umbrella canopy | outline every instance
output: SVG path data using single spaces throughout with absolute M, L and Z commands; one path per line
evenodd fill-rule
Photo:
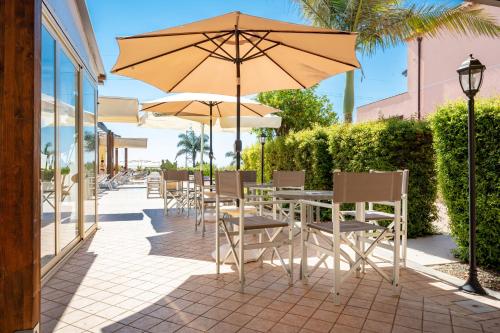
M 289 23 L 252 16 L 236 12 L 227 14 L 180 26 L 134 36 L 118 38 L 120 53 L 112 72 L 147 82 L 165 91 L 174 92 L 205 92 L 218 94 L 235 95 L 235 63 L 238 58 L 241 65 L 241 94 L 246 95 L 264 91 L 283 89 L 297 89 L 309 87 L 333 75 L 360 67 L 355 55 L 355 46 L 356 34 L 346 32 Z
M 240 119 L 240 123 L 241 129 L 249 131 L 255 128 L 277 128 L 281 127 L 282 118 L 278 116 L 269 114 L 264 117 L 248 116 L 242 116 Z M 235 116 L 219 118 L 218 123 L 221 129 L 224 131 L 228 129 L 235 129 L 237 124 L 237 120 Z
M 265 91 L 281 89 L 297 89 L 309 87 L 330 76 L 360 67 L 355 52 L 356 34 L 328 29 L 287 23 L 233 12 L 228 14 L 172 28 L 134 36 L 118 38 L 120 53 L 112 72 L 144 81 L 168 92 L 200 92 L 236 95 L 237 134 L 235 144 L 237 166 L 239 170 L 241 145 L 239 128 L 241 115 L 240 96 Z
M 186 117 L 201 117 L 205 116 L 218 118 L 225 117 L 234 116 L 237 101 L 236 97 L 224 95 L 197 93 L 177 93 L 155 100 L 141 103 L 141 111 L 161 113 L 166 115 L 170 115 Z M 248 98 L 241 98 L 241 116 L 263 116 L 270 113 L 279 112 L 281 111 Z

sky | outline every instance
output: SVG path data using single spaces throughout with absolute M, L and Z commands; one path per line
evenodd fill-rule
M 107 79 L 104 84 L 99 86 L 99 96 L 111 96 L 134 97 L 142 101 L 146 101 L 163 97 L 166 93 L 143 82 L 120 76 L 110 74 L 119 52 L 115 37 L 133 35 L 180 25 L 238 10 L 247 14 L 296 23 L 309 24 L 301 16 L 299 8 L 289 0 L 190 0 L 176 1 L 154 0 L 86 0 L 97 41 L 107 74 Z M 368 58 L 358 54 L 363 70 L 356 71 L 355 82 L 355 107 L 407 91 L 406 77 L 401 74 L 406 68 L 407 52 L 405 44 L 396 47 L 379 51 Z M 175 160 L 178 131 L 162 129 L 148 129 L 129 124 L 114 124 L 109 123 L 105 124 L 117 134 L 126 137 L 148 137 L 148 148 L 144 150 L 136 149 L 129 149 L 129 160 L 144 160 L 159 161 L 163 159 Z M 317 90 L 319 94 L 328 96 L 341 120 L 345 74 L 341 74 L 321 82 Z M 233 151 L 234 133 L 213 133 L 215 164 L 222 166 L 229 164 L 229 160 L 224 156 L 227 151 Z M 243 146 L 249 146 L 256 142 L 255 136 L 248 133 L 242 133 Z M 179 165 L 184 165 L 184 158 L 178 158 Z

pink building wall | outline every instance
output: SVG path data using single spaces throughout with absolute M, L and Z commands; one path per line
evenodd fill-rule
M 448 33 L 444 33 L 435 38 L 423 38 L 421 45 L 421 114 L 422 118 L 434 112 L 437 106 L 449 101 L 465 98 L 459 84 L 456 70 L 467 57 L 471 53 L 486 66 L 483 83 L 478 96 L 483 97 L 500 96 L 500 39 L 496 39 L 484 37 L 461 37 Z M 407 92 L 362 106 L 357 107 L 356 122 L 362 122 L 398 116 L 406 118 L 417 118 L 418 92 L 418 49 L 416 40 L 412 40 L 407 43 L 408 51 L 408 56 Z M 481 5 L 481 8 L 500 22 L 500 7 L 487 6 Z

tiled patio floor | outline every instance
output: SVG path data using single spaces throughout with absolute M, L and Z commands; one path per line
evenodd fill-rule
M 327 269 L 318 270 L 307 287 L 297 280 L 290 288 L 281 268 L 266 262 L 262 268 L 255 264 L 247 264 L 247 286 L 245 294 L 239 294 L 237 276 L 230 265 L 225 266 L 220 276 L 215 275 L 215 265 L 210 255 L 213 248 L 213 224 L 208 225 L 208 233 L 204 239 L 194 231 L 193 220 L 182 217 L 163 217 L 160 199 L 146 199 L 145 188 L 126 188 L 104 194 L 100 208 L 102 216 L 101 229 L 78 250 L 42 289 L 42 332 L 196 332 L 200 331 L 221 332 L 431 332 L 500 332 L 500 301 L 460 293 L 456 288 L 406 268 L 401 271 L 401 291 L 394 297 L 393 289 L 370 270 L 362 279 L 351 278 L 342 293 L 342 305 L 334 306 L 328 293 L 332 284 L 331 275 Z

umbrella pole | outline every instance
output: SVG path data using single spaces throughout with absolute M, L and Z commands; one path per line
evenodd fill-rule
M 201 153 L 200 160 L 200 171 L 204 172 L 203 171 L 203 167 L 204 143 L 204 125 L 205 124 L 201 123 L 201 133 L 200 142 L 201 146 L 200 147 L 200 155 Z
M 240 171 L 241 158 L 241 154 L 242 144 L 240 138 L 240 99 L 241 95 L 240 76 L 240 66 L 241 58 L 240 60 L 239 30 L 237 29 L 235 30 L 236 50 L 236 96 L 237 100 L 236 119 L 236 139 L 235 143 L 236 163 L 236 169 Z
M 212 140 L 212 125 L 213 127 L 212 118 L 212 110 L 213 104 L 211 103 L 209 104 L 210 112 L 210 130 L 209 135 L 210 133 L 209 150 L 210 168 L 210 185 L 212 185 L 213 173 L 213 159 Z

